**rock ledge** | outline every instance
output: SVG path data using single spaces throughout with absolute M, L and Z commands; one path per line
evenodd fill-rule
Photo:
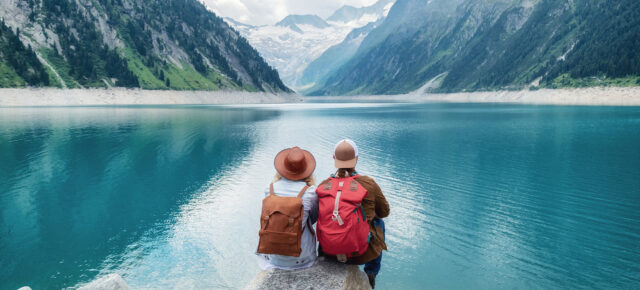
M 332 261 L 326 260 L 322 257 L 319 257 L 315 264 L 310 268 L 292 271 L 276 270 L 263 271 L 258 274 L 245 289 L 247 290 L 270 289 L 367 289 L 371 289 L 366 274 L 359 270 L 358 266 L 352 265 L 347 265 Z

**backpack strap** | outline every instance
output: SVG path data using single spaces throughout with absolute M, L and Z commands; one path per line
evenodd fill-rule
M 274 194 L 273 183 L 270 183 L 270 196 L 273 196 Z
M 300 192 L 297 196 L 297 198 L 301 198 L 302 196 L 306 191 L 309 187 L 307 184 Z
M 338 186 L 338 190 L 336 194 L 334 206 L 333 215 L 332 220 L 338 222 L 339 226 L 342 226 L 344 223 L 342 219 L 339 214 L 339 208 L 340 198 L 341 196 L 344 183 L 343 181 L 340 181 Z
M 315 232 L 312 227 L 309 217 L 307 217 L 307 227 L 314 236 L 315 236 Z M 297 197 L 299 198 L 303 197 L 302 196 L 310 186 L 307 185 L 301 190 Z

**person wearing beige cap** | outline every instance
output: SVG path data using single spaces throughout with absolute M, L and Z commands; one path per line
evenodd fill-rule
M 312 175 L 316 165 L 315 159 L 311 153 L 298 147 L 294 147 L 281 150 L 274 159 L 274 166 L 277 172 L 274 181 L 265 190 L 260 224 L 261 226 L 259 234 L 260 238 L 257 253 L 259 267 L 264 270 L 277 269 L 291 270 L 311 267 L 316 260 L 316 236 L 312 225 L 316 222 L 318 213 L 318 200 L 315 192 L 314 179 Z
M 379 186 L 371 177 L 358 175 L 355 168 L 359 158 L 358 148 L 354 141 L 345 139 L 338 142 L 334 148 L 334 164 L 337 170 L 330 178 L 323 181 L 316 189 L 319 201 L 319 209 L 317 225 L 317 235 L 320 246 L 320 254 L 350 264 L 365 264 L 364 268 L 372 288 L 375 288 L 375 279 L 380 270 L 382 255 L 382 250 L 388 250 L 385 241 L 385 227 L 383 219 L 389 215 L 389 205 Z

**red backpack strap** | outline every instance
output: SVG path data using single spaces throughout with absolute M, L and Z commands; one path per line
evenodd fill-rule
M 355 179 L 351 179 L 350 184 L 350 190 L 353 191 L 357 191 L 357 188 L 358 184 L 356 180 Z
M 273 183 L 270 183 L 270 196 L 273 196 L 274 194 Z
M 300 192 L 297 196 L 297 198 L 301 198 L 302 196 L 306 191 L 309 187 L 307 184 Z

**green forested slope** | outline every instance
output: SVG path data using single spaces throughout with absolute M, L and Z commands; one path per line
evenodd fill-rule
M 452 65 L 449 73 L 442 83 L 442 90 L 455 91 L 465 89 L 498 89 L 510 86 L 520 88 L 541 77 L 541 85 L 547 87 L 577 86 L 607 84 L 605 79 L 628 78 L 636 79 L 640 72 L 640 52 L 637 48 L 640 41 L 640 1 L 574 1 L 574 6 L 566 5 L 566 1 L 546 0 L 539 3 L 531 16 L 521 29 L 511 35 L 500 22 L 489 30 L 471 41 L 472 45 L 465 50 L 463 56 L 457 59 Z M 505 16 L 499 21 L 505 21 Z
M 281 81 L 277 72 L 267 64 L 245 39 L 196 0 L 28 0 L 17 2 L 15 9 L 28 16 L 26 22 L 10 15 L 0 15 L 8 19 L 13 18 L 12 24 L 30 33 L 20 38 L 25 43 L 33 43 L 34 48 L 55 70 L 67 87 L 103 87 L 107 86 L 138 87 L 149 89 L 195 89 L 214 90 L 223 89 L 276 92 L 289 90 Z
M 15 32 L 5 25 L 4 21 L 0 21 L 0 87 L 10 87 L 30 85 L 35 86 L 39 85 L 44 86 L 49 85 L 49 76 L 33 51 L 30 47 L 25 47 L 18 37 L 20 31 Z
M 610 1 L 600 0 L 576 0 L 572 1 L 550 0 L 531 1 L 521 0 L 467 0 L 447 10 L 445 4 L 452 1 L 436 0 L 398 0 L 384 23 L 369 34 L 368 38 L 378 35 L 379 40 L 365 39 L 363 43 L 373 43 L 367 47 L 361 46 L 356 55 L 328 77 L 326 82 L 315 88 L 311 95 L 408 93 L 419 88 L 429 80 L 445 72 L 439 91 L 446 92 L 476 90 L 517 89 L 533 86 L 554 87 L 604 85 L 638 85 L 640 72 L 640 2 L 633 0 Z M 392 17 L 396 19 L 415 19 L 410 23 L 386 23 Z M 439 15 L 433 11 L 443 11 Z M 440 6 L 433 6 L 440 1 Z

